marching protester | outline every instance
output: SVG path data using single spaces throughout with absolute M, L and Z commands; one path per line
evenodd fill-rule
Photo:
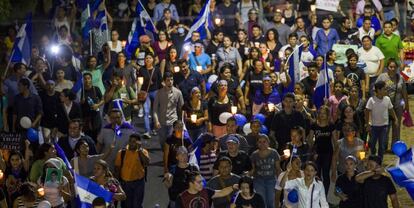
M 388 207 L 388 197 L 393 206 L 402 207 L 413 207 L 406 197 L 414 196 L 411 159 L 412 152 L 405 143 L 413 125 L 410 108 L 414 76 L 414 29 L 406 21 L 412 12 L 410 1 L 327 0 L 309 1 L 196 0 L 192 1 L 162 0 L 100 1 L 35 1 L 27 8 L 12 0 L 0 13 L 5 21 L 0 27 L 0 61 L 2 76 L 0 80 L 0 207 L 95 207 L 242 208 L 296 207 L 301 208 L 335 207 L 378 208 Z M 408 191 L 395 189 L 392 181 Z M 23 20 L 26 13 L 34 13 Z

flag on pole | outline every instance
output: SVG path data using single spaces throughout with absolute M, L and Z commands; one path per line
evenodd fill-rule
M 29 14 L 26 19 L 26 21 L 21 27 L 18 32 L 17 36 L 15 40 L 12 52 L 11 61 L 12 62 L 21 62 L 27 65 L 30 64 L 31 55 L 32 39 L 32 16 L 33 15 Z
M 104 8 L 103 10 L 99 10 L 95 18 L 94 23 L 93 31 L 94 35 L 94 42 L 93 51 L 100 51 L 102 47 L 106 42 L 110 40 L 109 37 L 108 25 L 106 11 Z
M 111 203 L 112 201 L 113 193 L 100 186 L 100 185 L 93 181 L 87 178 L 77 174 L 75 174 L 75 186 L 78 199 L 78 203 L 79 203 L 77 207 L 84 208 L 91 208 L 93 200 L 98 197 L 102 197 L 106 203 Z
M 77 80 L 74 84 L 71 90 L 73 92 L 76 94 L 82 89 L 83 89 L 84 85 L 83 87 L 83 76 L 81 72 L 79 70 L 77 73 Z
M 125 49 L 127 57 L 130 58 L 134 54 L 136 50 L 139 46 L 139 37 L 146 34 L 146 32 L 149 32 L 155 35 L 156 32 L 155 25 L 152 20 L 150 16 L 142 4 L 141 1 L 139 1 L 136 8 L 137 15 L 133 22 L 128 38 L 127 44 Z
M 325 62 L 325 67 L 320 71 L 317 82 L 315 88 L 313 96 L 313 101 L 315 105 L 318 109 L 324 104 L 324 100 L 330 97 L 330 92 L 329 79 L 328 70 Z
M 414 168 L 413 153 L 413 149 L 411 148 L 408 150 L 400 156 L 399 155 L 399 160 L 396 166 L 387 169 L 395 183 L 402 187 L 405 187 L 407 191 L 413 200 L 414 200 Z
M 54 144 L 54 148 L 55 146 L 57 156 L 61 158 L 69 170 L 72 171 L 73 169 L 68 159 L 65 154 L 64 150 L 61 148 L 57 142 L 55 142 Z
M 205 24 L 208 24 L 209 27 L 213 26 L 212 22 L 211 22 L 210 3 L 211 3 L 210 0 L 206 0 L 208 1 L 205 3 L 198 16 L 193 23 L 184 40 L 184 42 L 186 42 L 190 40 L 191 36 L 194 31 L 198 31 L 200 34 L 200 39 L 202 40 L 206 38 L 207 38 L 207 32 L 205 26 Z
M 77 7 L 80 9 L 81 13 L 81 31 L 83 39 L 85 40 L 89 39 L 91 30 L 92 30 L 93 26 L 93 21 L 91 17 L 91 14 L 97 10 L 98 10 L 99 6 L 102 2 L 102 0 L 78 0 L 77 3 Z

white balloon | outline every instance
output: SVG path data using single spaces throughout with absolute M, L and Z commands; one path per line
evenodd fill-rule
M 218 78 L 218 76 L 214 74 L 212 75 L 210 75 L 208 79 L 208 83 L 214 83 Z
M 251 125 L 251 123 L 246 123 L 243 127 L 243 131 L 245 134 L 246 135 L 247 135 L 252 132 L 250 127 Z
M 20 125 L 25 129 L 27 129 L 31 127 L 32 126 L 32 122 L 30 118 L 25 116 L 26 117 L 22 117 L 20 120 Z
M 222 113 L 221 113 L 219 117 L 219 121 L 223 124 L 226 124 L 228 119 L 233 116 L 230 112 L 224 112 Z

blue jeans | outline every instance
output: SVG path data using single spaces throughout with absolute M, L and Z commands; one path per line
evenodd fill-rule
M 398 5 L 400 17 L 399 20 L 400 20 L 399 25 L 400 36 L 401 35 L 406 34 L 407 28 L 407 20 L 406 22 L 407 16 L 407 12 L 406 7 L 407 9 L 407 3 L 403 4 L 400 4 Z
M 264 200 L 265 204 L 266 204 L 266 208 L 274 208 L 275 188 L 276 180 L 275 178 L 267 179 L 266 179 L 258 177 L 254 178 L 254 187 L 257 193 L 261 195 Z
M 141 179 L 139 180 L 124 182 L 126 181 L 122 182 L 122 188 L 123 188 L 126 195 L 126 199 L 122 203 L 122 207 L 135 208 L 140 208 L 144 207 L 142 205 L 144 199 L 145 183 L 145 179 Z
M 150 132 L 151 130 L 151 124 L 149 118 L 149 116 L 152 110 L 152 104 L 155 98 L 155 96 L 157 91 L 151 91 L 153 92 L 149 92 L 145 102 L 144 105 L 144 123 L 146 132 Z
M 370 144 L 371 152 L 374 156 L 376 153 L 376 145 L 378 140 L 379 145 L 378 150 L 378 157 L 379 155 L 382 159 L 383 157 L 383 155 L 386 148 L 387 132 L 388 126 L 386 125 L 384 126 L 371 126 L 371 133 Z
M 163 150 L 163 146 L 168 136 L 172 135 L 173 130 L 173 126 L 171 125 L 161 125 L 161 127 L 158 131 L 159 142 L 161 147 L 161 150 Z

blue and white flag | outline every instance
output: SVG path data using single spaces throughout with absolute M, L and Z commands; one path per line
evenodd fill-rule
M 103 10 L 99 10 L 95 18 L 93 28 L 94 38 L 93 51 L 97 52 L 101 50 L 102 46 L 108 41 L 110 40 L 109 38 L 109 34 L 107 18 L 106 11 L 104 8 Z
M 121 127 L 119 125 L 115 125 L 114 131 L 116 136 L 119 138 L 122 136 Z
M 79 203 L 77 207 L 84 208 L 91 208 L 93 200 L 98 197 L 102 197 L 105 201 L 106 203 L 110 203 L 112 201 L 113 193 L 100 186 L 100 185 L 93 181 L 85 177 L 75 174 L 75 186 L 77 195 L 79 198 L 78 200 L 80 204 Z
M 70 162 L 66 156 L 64 151 L 59 145 L 56 141 L 54 144 L 54 148 L 55 146 L 57 156 L 61 158 L 69 170 L 72 171 L 73 169 L 70 163 Z
M 196 19 L 194 21 L 184 40 L 184 42 L 188 42 L 190 40 L 191 36 L 194 31 L 198 31 L 200 34 L 200 39 L 202 40 L 207 38 L 207 32 L 205 26 L 205 24 L 208 24 L 208 26 L 213 26 L 211 22 L 210 11 L 210 0 L 207 0 Z
M 329 68 L 328 70 L 325 63 L 325 66 L 320 72 L 318 76 L 318 79 L 315 88 L 313 96 L 313 101 L 314 103 L 318 110 L 324 103 L 324 100 L 329 98 L 330 94 L 329 77 L 328 72 Z
M 413 153 L 413 149 L 411 148 L 408 150 L 399 157 L 399 161 L 395 167 L 389 168 L 386 170 L 389 172 L 393 179 L 395 183 L 402 187 L 405 187 L 407 191 L 413 200 L 414 200 L 414 168 Z
M 148 32 L 154 35 L 156 34 L 155 24 L 153 22 L 150 16 L 143 5 L 142 5 L 141 1 L 139 1 L 136 8 L 137 15 L 133 22 L 128 38 L 127 44 L 126 47 L 126 54 L 128 58 L 131 58 L 134 54 L 136 50 L 139 46 L 139 37 L 146 34 Z
M 26 21 L 21 27 L 18 32 L 17 36 L 15 40 L 12 52 L 11 62 L 21 62 L 27 65 L 30 64 L 31 55 L 32 39 L 32 16 L 33 15 L 29 14 L 26 19 Z
M 81 28 L 82 38 L 85 40 L 89 39 L 91 30 L 93 29 L 93 21 L 91 15 L 91 14 L 97 10 L 98 10 L 99 6 L 102 2 L 102 0 L 78 0 L 77 2 L 77 6 L 81 12 Z
M 79 70 L 77 73 L 77 79 L 72 88 L 71 91 L 76 94 L 82 89 L 83 89 L 84 86 L 82 85 L 84 84 L 83 81 L 83 76 L 81 72 Z

